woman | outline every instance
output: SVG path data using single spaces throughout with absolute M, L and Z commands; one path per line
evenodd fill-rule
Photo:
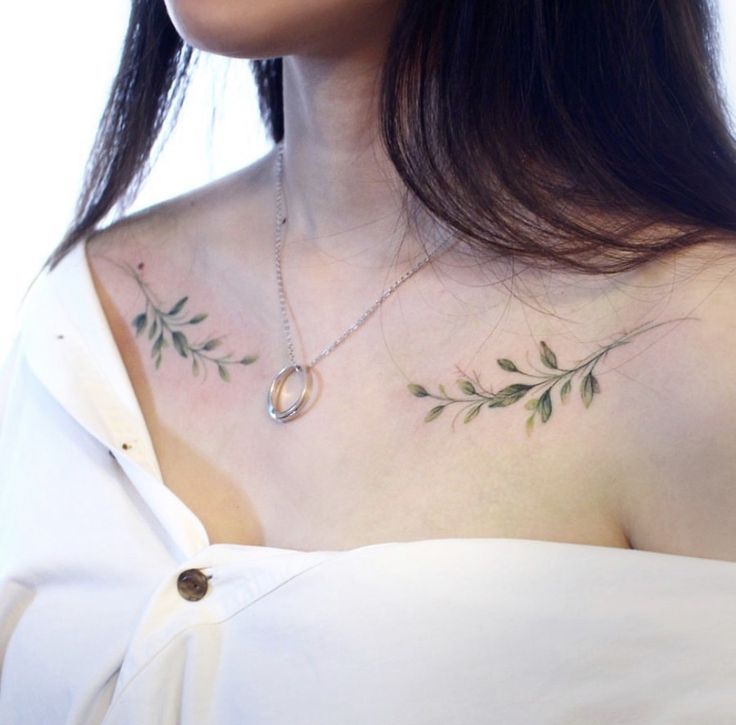
M 736 535 L 736 418 L 734 414 L 736 269 L 736 152 L 718 83 L 714 12 L 705 0 L 600 3 L 389 0 L 281 2 L 134 0 L 121 64 L 92 155 L 77 217 L 28 296 L 13 349 L 6 362 L 0 497 L 0 721 L 30 723 L 727 723 L 736 719 Z M 179 107 L 194 49 L 251 60 L 274 149 L 245 169 L 101 228 L 101 221 L 117 202 L 132 198 L 169 109 Z

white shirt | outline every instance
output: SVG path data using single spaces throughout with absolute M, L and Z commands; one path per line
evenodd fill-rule
M 0 719 L 1 725 L 118 724 L 306 725 L 603 724 L 613 723 L 726 725 L 736 723 L 736 563 L 615 548 L 519 539 L 444 539 L 376 544 L 351 550 L 309 552 L 268 547 L 210 544 L 202 523 L 164 483 L 145 422 L 92 282 L 81 243 L 50 273 L 41 275 L 26 298 L 16 340 L 3 368 L 0 396 Z M 193 602 L 179 593 L 178 574 L 193 568 L 208 586 L 203 597 Z

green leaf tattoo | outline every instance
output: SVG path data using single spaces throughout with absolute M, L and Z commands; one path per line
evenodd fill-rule
M 529 396 L 524 407 L 532 413 L 526 420 L 526 432 L 531 435 L 536 418 L 545 424 L 551 417 L 553 410 L 552 392 L 558 385 L 560 403 L 568 402 L 574 381 L 577 377 L 581 399 L 585 408 L 590 406 L 595 396 L 601 393 L 601 386 L 594 372 L 596 366 L 611 350 L 628 343 L 640 334 L 666 324 L 696 318 L 686 317 L 653 324 L 647 323 L 618 338 L 568 369 L 559 367 L 557 355 L 544 340 L 539 342 L 539 356 L 542 363 L 550 372 L 534 369 L 536 374 L 523 371 L 509 358 L 497 358 L 497 363 L 503 371 L 519 374 L 532 381 L 512 383 L 495 392 L 482 384 L 477 373 L 470 375 L 457 368 L 461 376 L 455 383 L 464 397 L 454 397 L 448 394 L 444 386 L 439 384 L 439 394 L 432 394 L 425 386 L 414 383 L 408 385 L 409 392 L 414 396 L 431 398 L 442 403 L 431 408 L 424 418 L 425 422 L 433 421 L 441 415 L 446 407 L 459 404 L 459 409 L 453 420 L 453 427 L 458 416 L 464 412 L 463 422 L 467 423 L 476 418 L 483 407 L 492 408 L 507 407 Z
M 202 380 L 206 379 L 207 368 L 206 362 L 215 363 L 219 376 L 225 382 L 232 380 L 228 365 L 250 365 L 258 359 L 258 355 L 248 355 L 237 358 L 231 353 L 218 357 L 207 354 L 221 345 L 222 338 L 214 337 L 201 342 L 191 343 L 185 331 L 190 325 L 197 325 L 207 319 L 207 313 L 199 313 L 191 316 L 183 310 L 190 298 L 186 295 L 180 298 L 168 309 L 157 302 L 155 297 L 137 270 L 129 265 L 115 262 L 116 265 L 134 278 L 145 298 L 145 310 L 133 318 L 132 323 L 136 336 L 141 336 L 148 327 L 147 340 L 152 341 L 151 354 L 156 370 L 160 367 L 164 347 L 171 346 L 180 357 L 191 359 L 192 375 L 197 376 L 203 371 Z M 140 262 L 137 269 L 142 269 L 144 265 Z

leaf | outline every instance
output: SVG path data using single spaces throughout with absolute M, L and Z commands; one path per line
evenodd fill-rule
M 132 323 L 135 328 L 136 332 L 136 336 L 140 334 L 145 328 L 147 323 L 147 317 L 146 313 L 141 313 L 133 319 Z
M 199 368 L 200 370 L 199 363 L 197 357 L 193 355 L 192 358 L 192 372 L 196 377 L 199 373 Z
M 597 394 L 600 393 L 600 386 L 597 378 L 591 372 L 590 374 L 592 382 L 593 392 Z
M 188 343 L 186 336 L 182 333 L 178 331 L 172 332 L 172 341 L 175 348 L 179 354 L 183 357 L 187 357 L 187 353 Z
M 438 387 L 440 392 L 444 397 L 448 397 L 444 385 L 440 384 Z
M 240 364 L 247 365 L 251 364 L 258 360 L 258 356 L 256 355 L 249 355 L 251 356 L 246 356 L 242 358 L 239 362 Z
M 533 398 L 528 401 L 527 402 L 524 407 L 528 410 L 536 410 L 538 403 L 538 399 Z
M 188 324 L 197 324 L 207 318 L 207 313 L 200 313 L 191 318 L 188 322 Z
M 170 315 L 175 315 L 180 312 L 183 307 L 188 299 L 188 296 L 185 296 L 180 299 L 177 302 L 169 311 L 167 314 Z
M 230 380 L 230 376 L 229 372 L 226 368 L 226 367 L 218 363 L 218 372 L 220 376 L 224 381 L 229 382 Z
M 557 359 L 555 354 L 544 341 L 540 341 L 540 357 L 544 365 L 552 369 L 557 369 Z
M 151 356 L 154 357 L 157 355 L 160 357 L 162 347 L 164 346 L 164 340 L 163 333 L 161 333 L 156 340 L 152 348 Z
M 498 391 L 497 395 L 502 396 L 517 396 L 522 397 L 527 391 L 533 387 L 531 384 L 515 383 L 504 388 Z
M 502 358 L 497 360 L 498 365 L 503 369 L 510 372 L 518 372 L 518 369 L 512 361 L 506 358 Z
M 565 403 L 567 400 L 571 391 L 571 379 L 568 379 L 561 388 L 560 393 L 561 402 Z
M 539 399 L 538 408 L 540 412 L 542 423 L 545 423 L 550 418 L 552 410 L 552 404 L 551 400 L 550 389 L 547 389 Z
M 437 418 L 441 414 L 445 407 L 445 405 L 438 405 L 440 406 L 433 407 L 427 414 L 424 419 L 425 422 L 429 422 Z
M 488 407 L 505 407 L 521 399 L 533 385 L 517 383 L 508 386 L 498 391 L 488 404 Z
M 430 396 L 426 389 L 422 386 L 417 384 L 408 384 L 408 388 L 411 394 L 417 397 L 425 397 Z
M 218 347 L 221 343 L 221 339 L 211 339 L 205 343 L 202 349 L 206 351 L 210 351 Z
M 161 356 L 159 353 L 155 360 L 155 368 L 158 369 L 161 363 Z
M 531 435 L 533 429 L 534 423 L 534 414 L 533 414 L 527 419 L 526 424 L 526 431 L 527 435 Z
M 586 408 L 589 407 L 592 401 L 595 390 L 594 378 L 591 372 L 584 376 L 581 389 L 581 396 Z
M 149 330 L 148 337 L 149 340 L 152 340 L 156 335 L 158 331 L 158 318 L 155 318 Z
M 476 394 L 475 388 L 473 384 L 470 380 L 464 379 L 459 379 L 457 382 L 458 386 L 463 393 L 470 395 Z
M 476 405 L 472 408 L 470 410 L 464 417 L 464 423 L 467 423 L 471 421 L 478 415 L 483 403 L 479 403 L 481 404 Z

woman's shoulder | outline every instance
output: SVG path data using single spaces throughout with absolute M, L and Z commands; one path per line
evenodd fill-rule
M 109 320 L 127 317 L 137 304 L 140 292 L 129 272 L 138 271 L 154 289 L 164 296 L 186 289 L 205 295 L 212 295 L 214 282 L 222 277 L 221 260 L 241 258 L 244 273 L 251 268 L 254 259 L 264 255 L 263 237 L 270 239 L 272 235 L 271 193 L 267 155 L 238 171 L 124 217 L 105 228 L 97 231 L 84 241 L 87 260 L 97 293 Z
M 264 219 L 263 208 L 272 193 L 269 171 L 271 165 L 270 154 L 266 154 L 242 169 L 120 218 L 105 228 L 96 231 L 87 238 L 87 252 L 92 266 L 112 252 L 119 256 L 153 255 L 165 259 L 172 264 L 183 259 L 189 262 L 192 255 L 202 256 L 210 247 L 237 239 L 242 245 L 252 238 Z
M 736 323 L 736 239 L 726 238 L 679 251 L 626 287 L 635 308 L 638 294 L 657 289 L 657 318 L 664 323 L 651 340 L 652 350 L 641 344 L 625 366 L 609 373 L 626 377 L 628 394 L 619 403 L 636 411 L 636 419 L 624 428 L 618 427 L 616 442 L 627 455 L 622 467 L 628 472 L 626 497 L 631 537 L 634 548 L 661 549 L 736 561 L 736 537 L 733 526 L 736 513 Z

